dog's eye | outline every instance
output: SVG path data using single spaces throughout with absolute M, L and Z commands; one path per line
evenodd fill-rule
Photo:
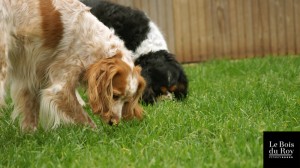
M 120 97 L 120 95 L 113 95 L 113 99 L 116 100 L 118 100 Z

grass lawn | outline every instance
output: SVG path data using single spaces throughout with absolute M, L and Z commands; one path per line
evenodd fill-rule
M 145 111 L 145 117 L 143 121 L 122 122 L 119 126 L 110 126 L 103 124 L 97 117 L 92 116 L 98 127 L 97 131 L 79 126 L 64 126 L 52 131 L 46 132 L 41 129 L 32 134 L 22 134 L 17 123 L 11 123 L 10 116 L 12 107 L 3 110 L 0 119 L 0 167 L 137 167 L 241 167 L 245 168 L 262 167 L 263 163 L 263 131 L 300 131 L 300 57 L 290 56 L 286 57 L 276 57 L 256 58 L 234 61 L 222 60 L 184 66 L 191 84 L 188 98 L 185 102 L 168 101 L 160 102 L 153 106 L 144 106 Z

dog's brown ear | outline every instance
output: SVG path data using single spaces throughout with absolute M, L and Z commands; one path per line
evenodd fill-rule
M 89 103 L 91 107 L 94 114 L 97 114 L 101 116 L 103 120 L 107 122 L 110 120 L 111 114 L 112 101 L 113 89 L 112 84 L 112 80 L 113 76 L 117 73 L 117 70 L 114 64 L 115 64 L 115 58 L 105 58 L 107 59 L 102 59 L 91 65 L 87 70 L 85 76 L 86 81 L 87 79 L 87 86 L 89 101 Z
M 139 104 L 139 100 L 141 97 L 145 88 L 146 84 L 145 80 L 144 79 L 141 75 L 141 69 L 139 66 L 135 66 L 137 67 L 134 67 L 134 72 L 138 79 L 138 88 L 136 93 L 132 99 L 128 102 L 124 104 L 122 111 L 122 118 L 126 119 L 124 120 L 129 120 L 134 118 L 135 117 L 138 119 L 142 119 L 143 115 L 143 109 Z

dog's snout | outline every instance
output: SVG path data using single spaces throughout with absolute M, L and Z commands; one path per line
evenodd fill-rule
M 113 125 L 113 122 L 111 120 L 107 123 L 111 126 Z
M 117 125 L 119 124 L 119 119 L 117 118 L 111 118 L 108 123 L 110 126 Z

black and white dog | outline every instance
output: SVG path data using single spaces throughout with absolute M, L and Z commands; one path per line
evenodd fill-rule
M 173 93 L 176 99 L 181 100 L 187 96 L 188 86 L 188 80 L 182 67 L 175 58 L 168 50 L 166 42 L 158 27 L 147 17 L 145 13 L 139 10 L 105 1 L 87 0 L 80 0 L 88 6 L 92 7 L 91 12 L 94 15 L 103 23 L 110 28 L 114 30 L 117 35 L 125 42 L 125 46 L 134 53 L 134 61 L 136 65 L 140 65 L 142 69 L 141 75 L 145 78 L 147 85 L 142 98 L 145 103 L 154 103 L 159 97 L 164 96 L 171 98 Z

